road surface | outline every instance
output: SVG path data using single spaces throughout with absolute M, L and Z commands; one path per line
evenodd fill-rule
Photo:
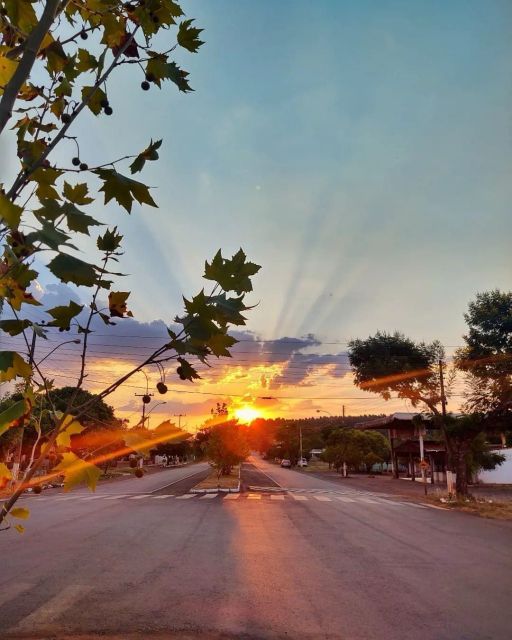
M 512 623 L 512 529 L 509 523 L 484 520 L 465 514 L 436 510 L 353 489 L 254 460 L 259 472 L 252 474 L 275 489 L 222 496 L 200 496 L 187 492 L 205 471 L 205 465 L 168 470 L 138 480 L 130 479 L 103 485 L 95 496 L 81 490 L 71 494 L 31 496 L 22 500 L 33 511 L 23 537 L 11 530 L 0 533 L 0 638 L 75 638 L 86 633 L 119 640 L 162 638 L 357 640 L 466 640 L 509 640 Z

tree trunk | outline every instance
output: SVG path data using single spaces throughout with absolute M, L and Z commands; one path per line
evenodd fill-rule
M 456 476 L 456 493 L 458 497 L 468 497 L 468 473 L 466 456 L 467 458 L 467 448 L 462 445 L 454 456 L 454 464 Z

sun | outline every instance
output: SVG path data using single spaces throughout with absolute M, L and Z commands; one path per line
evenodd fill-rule
M 239 420 L 244 423 L 249 423 L 261 416 L 260 412 L 256 409 L 247 405 L 235 410 L 235 417 Z

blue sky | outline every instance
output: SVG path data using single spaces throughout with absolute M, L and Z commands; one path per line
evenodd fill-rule
M 195 94 L 179 95 L 171 89 L 143 93 L 128 75 L 118 79 L 111 100 L 118 116 L 114 126 L 131 134 L 120 138 L 104 118 L 100 142 L 126 153 L 147 143 L 149 137 L 164 137 L 161 159 L 144 174 L 157 187 L 158 211 L 148 209 L 120 222 L 126 233 L 134 307 L 140 319 L 173 316 L 181 292 L 197 289 L 203 259 L 222 246 L 228 253 L 241 247 L 264 268 L 255 283 L 255 297 L 261 304 L 251 315 L 251 328 L 269 338 L 313 332 L 340 340 L 383 329 L 401 329 L 415 337 L 458 344 L 463 327 L 463 311 L 477 290 L 509 286 L 512 264 L 509 251 L 511 186 L 510 107 L 512 100 L 512 7 L 506 2 L 354 2 L 289 0 L 257 3 L 241 1 L 184 3 L 184 7 L 204 30 L 205 45 L 196 56 L 184 55 L 179 59 L 190 72 Z
M 250 313 L 249 329 L 266 340 L 314 334 L 321 343 L 315 352 L 330 353 L 339 348 L 323 344 L 398 329 L 417 339 L 459 345 L 465 328 L 463 314 L 476 292 L 494 288 L 511 289 L 511 204 L 512 4 L 504 1 L 406 1 L 198 0 L 181 4 L 189 17 L 195 17 L 206 43 L 197 54 L 179 53 L 178 62 L 191 73 L 192 95 L 179 94 L 173 86 L 141 92 L 141 79 L 130 65 L 112 81 L 109 98 L 116 117 L 83 118 L 76 128 L 85 161 L 93 164 L 140 151 L 151 139 L 164 138 L 160 162 L 148 164 L 142 178 L 155 189 L 159 209 L 135 209 L 130 217 L 116 207 L 98 205 L 98 214 L 124 232 L 126 255 L 120 267 L 130 274 L 119 288 L 132 290 L 131 307 L 139 321 L 171 320 L 181 308 L 181 294 L 194 294 L 201 286 L 202 263 L 220 248 L 229 255 L 242 246 L 251 259 L 262 265 L 252 300 L 260 305 Z

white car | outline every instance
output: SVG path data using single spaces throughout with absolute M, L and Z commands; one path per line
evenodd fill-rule
M 308 463 L 306 459 L 304 458 L 298 460 L 297 465 L 299 467 L 307 467 L 308 465 Z

